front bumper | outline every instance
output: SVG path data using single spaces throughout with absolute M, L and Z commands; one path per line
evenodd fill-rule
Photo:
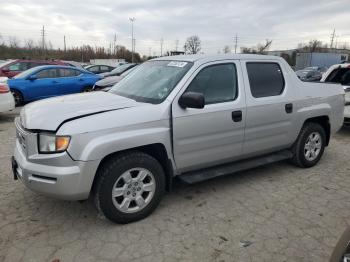
M 16 146 L 12 163 L 15 179 L 17 178 L 22 181 L 25 186 L 34 191 L 54 198 L 66 200 L 83 200 L 88 198 L 90 193 L 93 181 L 98 165 L 98 161 L 89 161 L 85 162 L 72 160 L 66 152 L 57 154 L 39 155 L 35 155 L 27 158 L 21 145 L 17 138 Z

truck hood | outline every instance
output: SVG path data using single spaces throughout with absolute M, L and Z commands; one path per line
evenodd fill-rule
M 21 110 L 20 119 L 22 126 L 27 129 L 34 130 L 39 130 L 56 131 L 62 123 L 83 117 L 87 117 L 87 116 L 114 110 L 118 110 L 137 106 L 142 104 L 130 99 L 109 93 L 105 92 L 93 92 L 89 93 L 77 94 L 46 99 L 28 104 Z

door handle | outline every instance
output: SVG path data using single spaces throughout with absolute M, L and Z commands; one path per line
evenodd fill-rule
M 58 83 L 60 82 L 54 80 L 54 81 L 51 82 L 55 84 Z
M 293 104 L 291 103 L 289 103 L 285 105 L 285 110 L 287 114 L 288 112 L 288 114 L 293 112 Z
M 240 111 L 233 111 L 232 114 L 232 119 L 234 122 L 238 122 L 242 121 L 242 111 L 238 110 Z
M 84 79 L 80 78 L 79 81 L 84 81 Z

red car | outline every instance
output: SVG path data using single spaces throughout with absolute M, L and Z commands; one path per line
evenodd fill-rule
M 25 70 L 38 66 L 43 65 L 68 65 L 68 64 L 61 61 L 53 60 L 30 60 L 16 59 L 18 60 L 14 60 L 8 61 L 2 64 L 0 64 L 0 76 L 11 78 Z

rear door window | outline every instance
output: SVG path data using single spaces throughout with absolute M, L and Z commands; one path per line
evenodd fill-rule
M 59 73 L 60 77 L 73 77 L 78 75 L 81 73 L 77 70 L 71 69 L 59 69 Z
M 278 63 L 268 62 L 248 62 L 246 65 L 250 85 L 250 89 L 253 97 L 257 98 L 275 96 L 281 95 L 284 89 L 285 83 L 282 71 Z

